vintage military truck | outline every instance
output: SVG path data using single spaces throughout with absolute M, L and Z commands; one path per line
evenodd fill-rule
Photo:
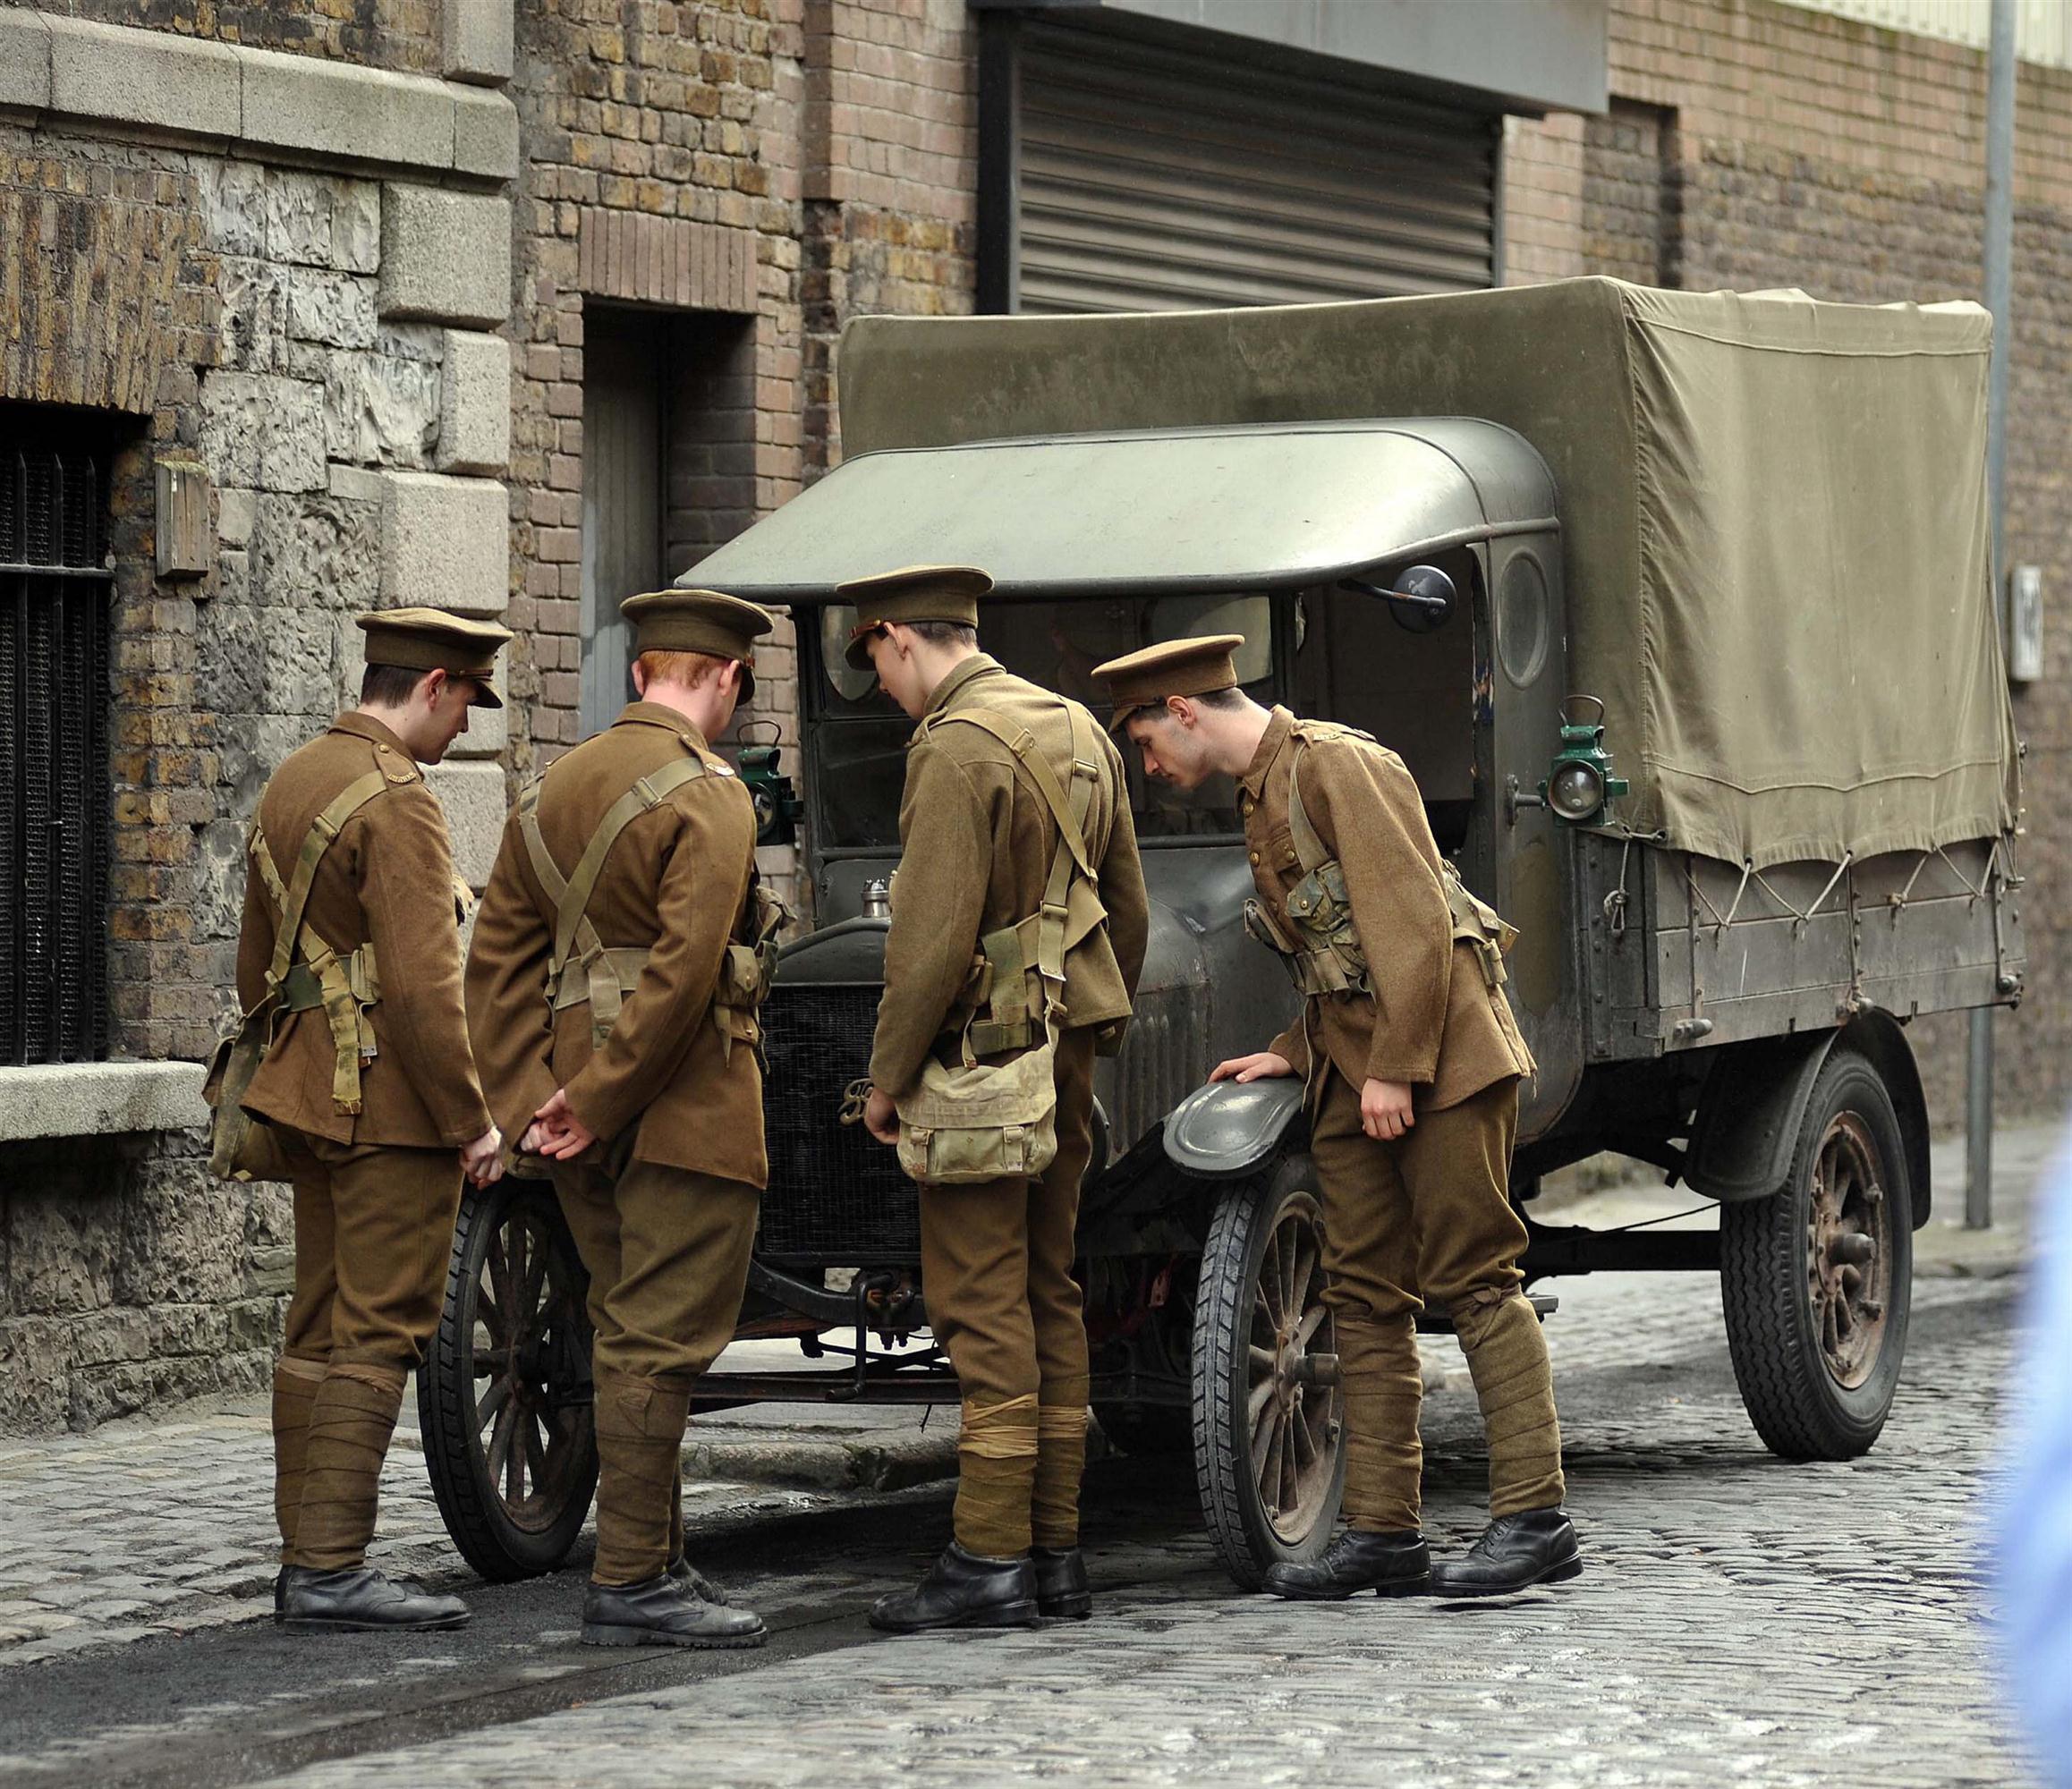
M 1526 1215 L 1546 1173 L 1602 1150 L 1638 1158 L 1721 1207 L 1717 1230 L 1607 1234 L 1533 1224 L 1530 1275 L 1677 1268 L 1719 1272 L 1735 1369 L 1755 1429 L 1782 1455 L 1836 1459 L 1869 1449 L 1890 1407 L 1906 1337 L 1912 1231 L 1929 1217 L 1928 1115 L 1905 1026 L 1918 1014 L 2017 1000 L 2017 752 L 1990 588 L 1983 449 L 1989 319 L 1974 306 L 1842 307 L 1789 293 L 1692 295 L 1590 279 L 1541 288 L 1311 308 L 1111 318 L 858 322 L 841 346 L 842 467 L 698 567 L 696 581 L 792 609 L 798 621 L 812 930 L 789 946 L 768 1014 L 770 1182 L 740 1336 L 797 1338 L 796 1369 L 714 1373 L 704 1407 L 777 1398 L 954 1399 L 927 1330 L 914 1194 L 888 1152 L 836 1121 L 844 1088 L 863 1067 L 879 990 L 907 722 L 843 662 L 839 581 L 920 559 L 985 564 L 998 581 L 983 643 L 1011 667 L 1098 706 L 1089 667 L 1130 648 L 1189 632 L 1242 631 L 1250 692 L 1369 729 L 1404 755 L 1467 883 L 1522 928 L 1508 986 L 1541 1071 L 1525 1094 L 1513 1193 Z M 1314 1174 L 1294 1083 L 1202 1086 L 1214 1062 L 1263 1043 L 1294 1007 L 1278 964 L 1241 931 L 1250 871 L 1229 786 L 1184 794 L 1139 784 L 1134 800 L 1154 910 L 1151 950 L 1127 1047 L 1100 1080 L 1102 1134 L 1085 1188 L 1080 1239 L 1100 1422 L 1122 1448 L 1191 1457 L 1210 1530 L 1240 1581 L 1322 1546 L 1337 1513 L 1343 1463 Z M 518 1182 L 470 1198 L 459 1225 L 446 1317 L 421 1386 L 428 1452 L 447 1523 L 477 1567 L 497 1577 L 551 1567 L 582 1525 L 593 1475 L 580 1272 L 545 1187 Z

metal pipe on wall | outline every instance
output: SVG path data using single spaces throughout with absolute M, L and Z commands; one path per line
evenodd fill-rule
M 2016 101 L 2016 0 L 1991 0 L 1987 119 L 1987 155 L 1983 240 L 1984 302 L 1994 322 L 1989 378 L 1988 479 L 1993 588 L 1996 606 L 2003 608 L 2006 437 L 2011 322 L 2012 186 Z M 1995 1009 L 1990 1006 L 1971 1011 L 1967 1056 L 1966 1224 L 1973 1229 L 1991 1226 Z

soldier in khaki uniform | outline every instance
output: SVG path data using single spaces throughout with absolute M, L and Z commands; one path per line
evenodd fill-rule
M 437 1321 L 463 1172 L 484 1183 L 497 1174 L 500 1145 L 472 1065 L 463 1009 L 454 877 L 443 812 L 418 766 L 438 761 L 466 724 L 471 705 L 500 706 L 489 681 L 507 630 L 422 607 L 361 615 L 368 659 L 361 703 L 284 762 L 263 791 L 253 829 L 236 973 L 242 1008 L 278 998 L 278 1027 L 239 1103 L 267 1124 L 293 1188 L 297 1276 L 273 1393 L 276 1513 L 284 1542 L 276 1613 L 292 1630 L 452 1627 L 468 1619 L 464 1604 L 389 1581 L 363 1561 L 376 1518 L 378 1478 L 406 1379 Z
M 767 1176 L 758 1019 L 784 911 L 756 879 L 754 805 L 731 767 L 709 745 L 752 691 L 752 645 L 771 625 L 760 607 L 716 592 L 672 590 L 631 597 L 621 609 L 636 632 L 635 700 L 608 729 L 559 758 L 510 817 L 477 920 L 467 971 L 468 1016 L 491 1105 L 525 1151 L 544 1157 L 590 1280 L 596 1431 L 600 1459 L 597 1554 L 581 1638 L 597 1645 L 755 1646 L 765 1638 L 760 1619 L 726 1600 L 684 1561 L 678 1461 L 692 1388 L 733 1335 Z
M 1247 927 L 1282 954 L 1306 997 L 1300 1019 L 1265 1051 L 1219 1064 L 1214 1079 L 1303 1074 L 1309 1081 L 1312 1151 L 1322 1182 L 1328 1268 L 1346 1421 L 1346 1504 L 1351 1525 L 1316 1562 L 1272 1568 L 1266 1588 L 1286 1598 L 1339 1598 L 1370 1587 L 1384 1594 L 1488 1595 L 1575 1576 L 1581 1565 L 1567 1515 L 1548 1354 L 1516 1264 L 1528 1238 L 1507 1198 L 1520 1079 L 1535 1068 L 1502 992 L 1504 923 L 1465 891 L 1435 844 L 1418 792 L 1399 758 L 1361 733 L 1260 708 L 1237 689 L 1232 652 L 1243 637 L 1226 635 L 1155 645 L 1099 667 L 1114 693 L 1114 721 L 1142 749 L 1146 773 L 1190 789 L 1217 772 L 1236 777 L 1257 894 Z M 1431 1564 L 1419 1528 L 1421 1385 L 1414 1320 L 1427 1300 L 1449 1311 L 1475 1383 L 1490 1446 L 1491 1523 L 1464 1562 Z
M 902 867 L 896 879 L 865 1122 L 880 1142 L 899 1142 L 898 1101 L 913 1094 L 928 1062 L 1009 1063 L 1045 1042 L 1047 1017 L 1055 1017 L 1056 1157 L 1041 1173 L 964 1184 L 921 1183 L 922 1285 L 931 1327 L 958 1373 L 964 1409 L 953 1543 L 915 1590 L 881 1598 L 870 1618 L 885 1630 L 1026 1624 L 1042 1615 L 1084 1616 L 1091 1600 L 1076 1539 L 1090 1390 L 1083 1293 L 1072 1276 L 1080 1184 L 1090 1160 L 1094 1057 L 1119 1047 L 1144 953 L 1149 911 L 1120 756 L 1083 707 L 1012 675 L 977 649 L 978 604 L 992 581 L 974 567 L 913 567 L 840 587 L 858 617 L 848 652 L 919 725 L 910 743 L 901 816 Z M 1061 980 L 1051 984 L 1040 967 L 1041 915 L 1049 901 L 1071 910 L 1055 937 Z

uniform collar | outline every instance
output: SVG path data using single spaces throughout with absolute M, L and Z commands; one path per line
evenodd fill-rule
M 957 695 L 968 685 L 980 677 L 1002 671 L 1004 667 L 996 660 L 982 652 L 963 661 L 941 680 L 930 698 L 923 717 L 947 710 Z
M 1287 742 L 1294 724 L 1293 713 L 1285 707 L 1277 704 L 1270 711 L 1270 720 L 1252 762 L 1239 779 L 1240 786 L 1256 801 L 1262 797 L 1265 780 L 1273 763 Z
M 407 762 L 415 762 L 409 750 L 386 725 L 372 716 L 355 710 L 340 713 L 328 731 L 357 736 L 401 754 Z
M 692 722 L 675 709 L 664 704 L 644 700 L 635 700 L 625 707 L 614 723 L 615 726 L 632 725 L 653 726 L 675 732 L 695 747 L 709 750 L 709 743 Z

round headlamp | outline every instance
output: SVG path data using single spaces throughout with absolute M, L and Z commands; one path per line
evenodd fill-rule
M 1547 800 L 1559 818 L 1574 822 L 1584 822 L 1597 813 L 1605 802 L 1604 776 L 1594 765 L 1572 759 L 1557 767 L 1549 781 Z

